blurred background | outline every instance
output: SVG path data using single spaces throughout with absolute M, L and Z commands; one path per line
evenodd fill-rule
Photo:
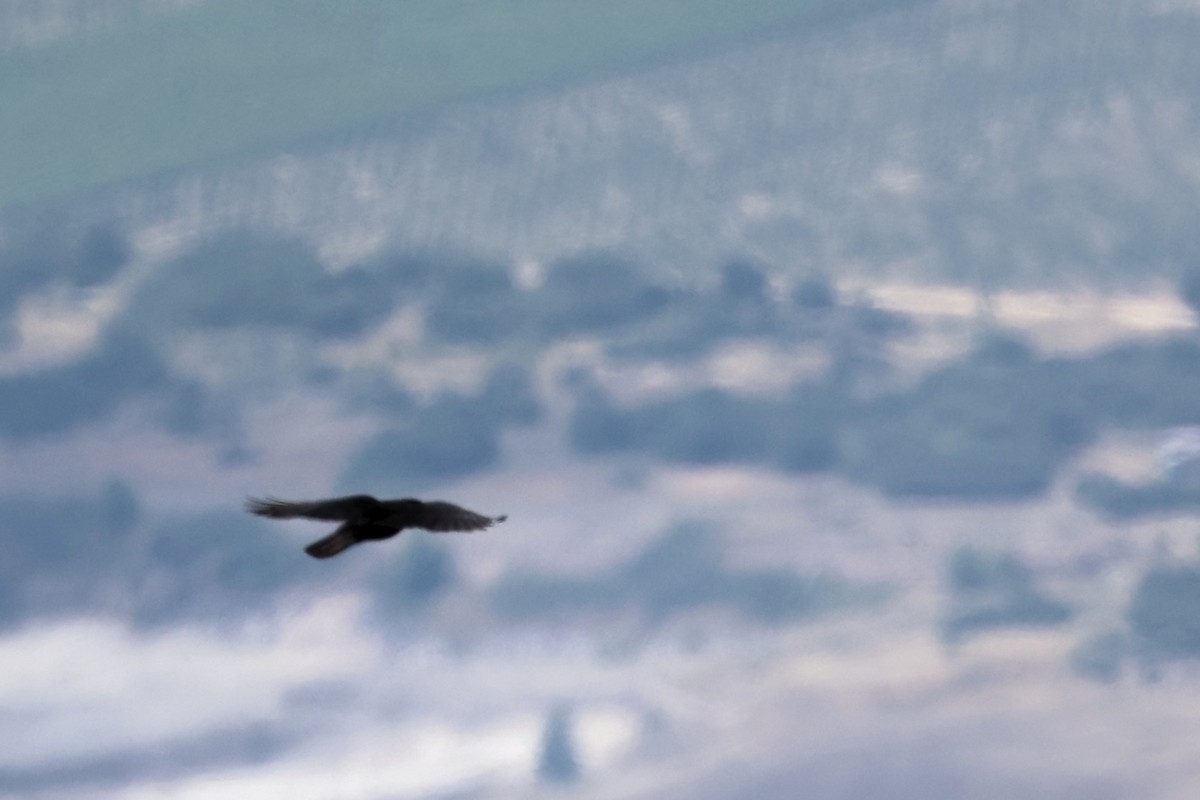
M 0 798 L 34 798 L 737 798 L 920 799 L 1191 798 L 1200 781 L 1200 525 L 1200 205 L 1200 4 L 1194 0 L 339 0 L 0 0 Z M 263 521 L 241 511 L 247 494 L 309 499 L 354 492 L 451 500 L 510 521 L 480 535 L 411 534 L 319 563 L 301 552 L 327 524 Z

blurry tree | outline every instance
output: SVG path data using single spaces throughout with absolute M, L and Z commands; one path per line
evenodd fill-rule
M 1120 631 L 1114 631 L 1086 638 L 1071 653 L 1070 662 L 1074 672 L 1084 678 L 1103 683 L 1112 683 L 1119 679 L 1125 659 L 1130 647 L 1127 635 Z
M 850 587 L 844 580 L 828 575 L 805 576 L 785 568 L 768 568 L 731 573 L 724 578 L 725 594 L 746 616 L 767 624 L 777 624 L 801 621 L 836 608 L 881 600 L 888 594 L 884 586 Z
M 1066 364 L 1027 360 L 1020 345 L 988 340 L 967 359 L 933 372 L 909 391 L 883 396 L 869 402 L 855 422 L 844 464 L 850 474 L 891 494 L 968 497 L 1021 497 L 1039 494 L 1049 486 L 1060 465 L 1095 434 L 1085 409 L 1095 399 L 1080 392 L 1077 379 Z
M 139 340 L 119 331 L 108 333 L 98 348 L 75 363 L 53 366 L 43 370 L 0 377 L 0 436 L 12 439 L 28 439 L 61 432 L 108 415 L 123 401 L 170 385 L 169 373 L 156 355 Z
M 558 622 L 564 622 L 576 614 L 592 611 L 609 612 L 630 602 L 630 598 L 620 596 L 607 576 L 595 578 L 582 576 L 574 577 L 542 574 L 523 569 L 514 569 L 500 576 L 489 592 L 492 609 L 502 618 L 510 621 L 523 622 L 536 620 Z
M 1192 266 L 1185 271 L 1179 280 L 1178 287 L 1179 295 L 1190 308 L 1194 314 L 1200 315 L 1200 267 Z
M 29 604 L 22 598 L 18 583 L 9 576 L 9 570 L 0 569 L 0 631 L 8 630 L 22 620 Z
M 989 328 L 978 335 L 970 358 L 982 368 L 989 366 L 994 368 L 1007 369 L 1024 367 L 1036 362 L 1036 353 L 1030 343 L 1009 331 L 993 328 Z
M 425 316 L 426 329 L 435 339 L 453 343 L 497 344 L 524 336 L 536 328 L 535 311 L 530 294 L 514 286 L 507 265 L 476 262 L 453 265 L 438 273 L 431 281 L 430 299 Z
M 152 571 L 155 577 L 139 597 L 134 617 L 143 624 L 164 624 L 179 618 L 229 619 L 240 620 L 250 611 L 266 607 L 288 586 L 302 577 L 309 561 L 302 553 L 299 543 L 290 543 L 255 517 L 238 511 L 217 511 L 180 516 L 168 520 L 153 530 L 150 550 Z
M 575 449 L 585 454 L 595 454 L 615 451 L 644 449 L 645 444 L 639 437 L 637 416 L 614 405 L 603 390 L 591 383 L 585 383 L 578 392 L 575 407 L 569 425 L 569 439 Z
M 81 495 L 44 497 L 11 496 L 0 499 L 0 536 L 8 562 L 20 565 L 21 571 L 31 576 L 35 573 L 68 573 L 110 564 L 121 556 L 123 543 L 113 540 L 108 523 L 110 519 L 105 497 L 98 498 Z
M 724 600 L 726 577 L 719 540 L 711 529 L 701 524 L 683 523 L 669 530 L 659 539 L 649 544 L 643 552 L 615 571 L 610 579 L 613 594 L 636 602 L 652 620 L 662 620 L 675 611 Z
M 910 334 L 915 327 L 911 318 L 903 314 L 870 305 L 855 305 L 846 308 L 847 316 L 853 331 L 864 337 L 877 342 Z
M 725 338 L 775 336 L 782 330 L 781 308 L 773 301 L 767 267 L 747 258 L 734 258 L 722 263 L 719 272 L 719 281 L 716 291 L 690 297 L 688 313 L 696 318 L 698 324 L 693 333 L 710 347 Z
M 92 287 L 108 282 L 131 257 L 128 241 L 111 225 L 97 225 L 81 230 L 80 226 L 68 224 L 66 215 L 51 211 L 25 220 L 8 219 L 4 236 L 0 241 L 0 312 L 14 307 L 24 292 L 56 280 L 63 280 L 80 287 Z
M 423 486 L 465 475 L 492 465 L 499 458 L 499 434 L 504 427 L 532 425 L 539 420 L 544 412 L 528 371 L 518 364 L 506 364 L 494 369 L 477 395 L 441 394 L 424 406 L 418 406 L 410 396 L 377 376 L 352 395 L 357 403 L 385 411 L 394 424 L 363 444 L 351 458 L 341 477 L 341 485 L 355 491 L 364 491 L 369 485 L 387 494 L 395 493 L 397 480 L 412 486 Z
M 538 396 L 529 371 L 520 365 L 509 363 L 496 368 L 490 375 L 478 399 L 479 406 L 498 422 L 522 426 L 532 425 L 540 421 L 544 413 L 544 408 Z
M 1200 424 L 1200 343 L 1185 339 L 1158 341 L 1117 346 L 1084 362 L 1089 380 L 1088 390 L 1097 393 L 1093 399 L 1110 420 L 1119 424 L 1145 426 L 1171 426 Z
M 53 279 L 53 258 L 51 254 L 60 247 L 58 226 L 43 225 L 33 226 L 27 225 L 15 231 L 6 226 L 5 235 L 0 242 L 0 310 L 5 318 L 10 317 L 9 312 L 19 304 L 24 293 Z
M 413 532 L 408 534 L 409 542 L 396 559 L 387 564 L 373 579 L 374 595 L 383 613 L 423 609 L 452 588 L 458 579 L 457 568 L 451 551 L 444 543 L 437 541 L 431 536 Z
M 38 497 L 25 494 L 0 497 L 0 546 L 5 554 L 0 570 L 0 623 L 19 620 L 26 615 L 53 614 L 90 610 L 105 599 L 113 597 L 118 586 L 123 596 L 132 579 L 134 556 L 130 546 L 134 529 L 139 523 L 141 514 L 136 494 L 126 482 L 114 478 L 93 494 Z
M 728 300 L 735 302 L 747 302 L 760 305 L 767 301 L 770 288 L 765 268 L 747 258 L 735 258 L 726 261 L 720 266 L 719 292 Z
M 213 390 L 196 380 L 180 378 L 162 393 L 161 422 L 165 430 L 178 436 L 192 438 L 208 435 L 228 441 L 240 432 L 240 417 L 233 394 L 224 394 Z
M 561 706 L 554 709 L 549 713 L 543 733 L 541 748 L 537 769 L 538 778 L 549 783 L 565 784 L 574 783 L 579 780 L 581 771 L 575 748 L 572 731 L 573 723 L 573 715 L 569 707 Z
M 380 322 L 393 308 L 400 288 L 386 282 L 380 274 L 355 267 L 336 275 L 327 273 L 308 244 L 293 240 L 267 237 L 247 232 L 237 232 L 224 235 L 187 252 L 163 267 L 140 288 L 130 317 L 159 331 L 240 326 L 271 326 L 304 330 L 319 336 L 354 337 Z
M 947 580 L 953 607 L 942 623 L 942 632 L 945 639 L 953 643 L 974 634 L 1002 627 L 1041 627 L 1062 624 L 1073 616 L 1073 610 L 1064 603 L 1045 596 L 1035 584 L 1032 571 L 1012 553 L 990 552 L 967 546 L 955 550 L 947 562 Z
M 350 490 L 394 494 L 400 486 L 416 488 L 459 477 L 488 467 L 499 458 L 498 426 L 495 421 L 478 411 L 476 404 L 452 396 L 438 399 L 434 404 L 418 411 L 408 423 L 376 434 L 357 450 L 342 473 L 338 484 Z
M 357 371 L 344 375 L 332 370 L 312 376 L 322 384 L 331 385 L 342 379 L 338 389 L 348 408 L 353 411 L 371 410 L 383 413 L 389 419 L 403 419 L 415 413 L 419 406 L 415 398 L 382 369 Z
M 103 531 L 111 536 L 127 536 L 139 522 L 141 517 L 140 503 L 131 486 L 125 480 L 111 479 L 103 488 L 98 503 L 100 510 L 99 519 Z
M 1151 568 L 1138 583 L 1126 613 L 1126 617 L 1140 646 L 1151 653 L 1169 657 L 1200 657 L 1200 567 L 1190 566 L 1161 566 Z
M 801 280 L 794 288 L 792 292 L 792 302 L 801 309 L 809 311 L 823 311 L 831 309 L 837 304 L 837 296 L 835 287 L 826 274 L 812 274 Z
M 1125 352 L 1120 349 L 1088 359 L 1041 359 L 1026 342 L 1004 333 L 985 335 L 969 357 L 930 373 L 914 387 L 860 398 L 853 383 L 834 379 L 824 384 L 804 384 L 786 402 L 741 396 L 707 388 L 631 408 L 617 408 L 593 383 L 583 382 L 570 430 L 572 443 L 583 452 L 636 450 L 687 463 L 763 463 L 791 470 L 836 469 L 891 494 L 961 497 L 1023 497 L 1042 493 L 1056 476 L 1061 465 L 1092 440 L 1103 423 L 1129 421 L 1180 424 L 1200 417 L 1200 351 L 1183 342 Z M 1138 375 L 1138 388 L 1129 387 L 1124 374 Z
M 464 259 L 457 254 L 439 250 L 388 250 L 382 252 L 361 266 L 366 271 L 380 274 L 386 283 L 405 287 L 408 292 L 416 292 L 425 290 L 436 276 L 451 274 L 464 264 L 472 263 L 470 259 Z
M 601 251 L 580 254 L 559 261 L 549 267 L 544 284 L 533 294 L 533 309 L 540 321 L 540 327 L 546 335 L 553 337 L 571 334 L 602 331 L 636 322 L 641 323 L 663 311 L 669 303 L 670 295 L 667 289 L 646 281 L 647 268 L 615 254 Z
M 649 451 L 669 461 L 700 464 L 764 460 L 774 442 L 772 426 L 777 420 L 777 409 L 764 402 L 744 398 L 716 389 L 703 389 L 635 409 L 626 410 L 615 407 L 598 387 L 589 385 L 580 394 L 570 429 L 572 443 L 583 452 L 601 452 L 625 449 Z
M 1152 515 L 1188 512 L 1194 513 L 1200 509 L 1200 491 L 1197 487 L 1177 484 L 1162 480 L 1136 484 L 1127 483 L 1105 475 L 1093 473 L 1083 476 L 1076 486 L 1076 495 L 1084 505 L 1111 519 L 1123 520 Z
M 686 522 L 672 527 L 630 560 L 598 574 L 573 577 L 514 571 L 500 577 L 490 596 L 496 612 L 507 619 L 562 622 L 579 613 L 609 613 L 626 609 L 638 610 L 646 622 L 657 625 L 679 612 L 702 607 L 724 606 L 738 610 L 747 617 L 766 624 L 792 623 L 835 608 L 878 602 L 885 596 L 880 587 L 851 586 L 834 576 L 806 576 L 785 568 L 736 570 L 726 564 L 720 538 L 705 524 Z
M 65 274 L 75 284 L 84 287 L 93 287 L 108 281 L 132 258 L 128 240 L 110 226 L 95 226 L 84 234 L 73 256 L 65 266 Z
M 766 461 L 788 472 L 820 472 L 835 469 L 839 464 L 844 429 L 855 420 L 858 405 L 833 386 L 813 383 L 798 385 L 772 414 L 761 408 L 759 412 L 768 419 L 769 433 Z
M 759 460 L 764 456 L 771 442 L 771 423 L 775 421 L 766 404 L 715 389 L 702 389 L 681 397 L 669 399 L 641 411 L 634 419 L 643 439 L 655 453 L 669 461 L 696 464 L 704 464 Z
M 1027 566 L 1012 553 L 988 552 L 968 545 L 955 550 L 949 560 L 947 572 L 948 584 L 952 593 L 959 596 L 987 593 L 1008 595 L 1027 592 L 1032 585 L 1032 574 Z

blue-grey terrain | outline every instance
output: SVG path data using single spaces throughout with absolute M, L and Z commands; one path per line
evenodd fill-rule
M 419 112 L 0 204 L 0 798 L 731 798 L 972 798 L 1180 798 L 1200 783 L 1189 745 L 1200 732 L 1200 346 L 1194 314 L 1200 309 L 1200 4 L 1186 0 L 931 0 L 881 3 L 602 70 L 462 97 Z M 508 521 L 478 534 L 407 533 L 318 562 L 302 552 L 328 525 L 265 521 L 242 511 L 246 495 L 309 499 L 361 492 L 449 500 Z M 55 53 L 103 47 L 109 35 L 237 5 L 224 1 L 0 2 L 0 65 L 57 64 Z

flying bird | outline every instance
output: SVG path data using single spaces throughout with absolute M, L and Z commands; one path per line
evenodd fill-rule
M 287 502 L 273 498 L 247 498 L 246 510 L 260 516 L 277 519 L 305 518 L 318 520 L 337 521 L 342 523 L 333 533 L 307 546 L 305 552 L 317 559 L 329 558 L 360 542 L 387 539 L 396 535 L 406 528 L 419 528 L 434 532 L 471 532 L 488 528 L 507 519 L 507 515 L 492 517 L 482 515 L 447 502 L 438 501 L 426 502 L 412 498 L 381 500 L 369 495 L 353 495 L 344 497 L 310 501 Z

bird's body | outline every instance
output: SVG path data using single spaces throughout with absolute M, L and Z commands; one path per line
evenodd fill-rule
M 353 495 L 344 497 L 310 501 L 287 502 L 271 498 L 261 499 L 249 498 L 246 503 L 247 510 L 261 516 L 278 519 L 302 518 L 342 522 L 340 526 L 331 534 L 309 545 L 305 550 L 311 556 L 322 559 L 331 557 L 360 542 L 392 538 L 405 528 L 419 528 L 435 532 L 470 532 L 485 529 L 506 519 L 505 515 L 488 517 L 443 501 L 426 502 L 411 498 L 380 500 L 369 495 Z

